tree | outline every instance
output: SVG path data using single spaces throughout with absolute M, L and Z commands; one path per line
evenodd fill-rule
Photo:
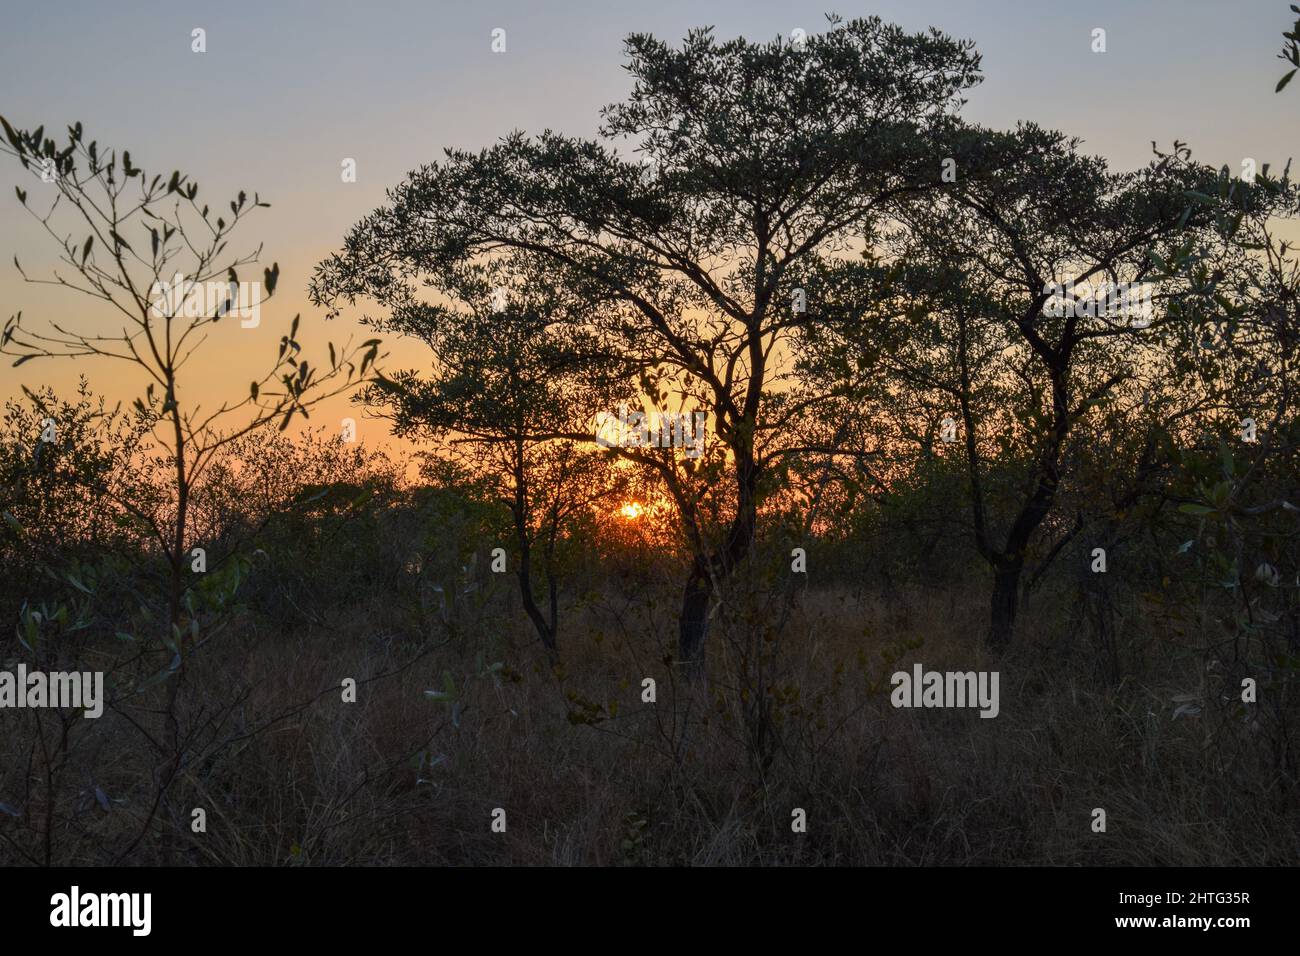
M 129 151 L 118 152 L 85 139 L 80 122 L 69 128 L 62 148 L 43 129 L 17 130 L 1 117 L 6 143 L 0 149 L 41 180 L 35 195 L 16 187 L 18 201 L 58 244 L 65 270 L 47 279 L 29 278 L 15 255 L 14 262 L 26 281 L 59 286 L 98 300 L 120 325 L 100 317 L 75 323 L 54 322 L 34 331 L 19 313 L 7 321 L 0 339 L 0 354 L 16 356 L 15 366 L 37 358 L 97 356 L 136 365 L 148 385 L 135 404 L 138 413 L 153 420 L 155 438 L 172 473 L 170 513 L 162 516 L 123 503 L 147 523 L 169 567 L 164 642 L 174 648 L 176 669 L 184 664 L 185 582 L 190 563 L 189 507 L 191 491 L 220 449 L 240 437 L 278 420 L 281 430 L 311 406 L 358 383 L 378 357 L 378 340 L 330 349 L 330 367 L 323 373 L 301 357 L 295 316 L 275 358 L 242 398 L 228 400 L 211 410 L 184 401 L 181 372 L 217 324 L 232 314 L 259 318 L 261 304 L 275 292 L 279 265 L 264 269 L 262 283 L 241 284 L 238 270 L 258 261 L 261 249 L 237 256 L 226 251 L 235 230 L 250 212 L 269 205 L 241 191 L 225 213 L 198 203 L 199 184 L 179 172 L 151 175 L 134 165 Z M 54 193 L 38 212 L 41 190 Z
M 372 322 L 380 330 L 417 337 L 428 344 L 436 359 L 427 375 L 408 369 L 381 376 L 357 397 L 393 421 L 395 435 L 432 439 L 473 474 L 484 478 L 487 492 L 511 514 L 517 575 L 523 607 L 547 650 L 557 651 L 559 577 L 558 548 L 567 530 L 594 505 L 618 493 L 623 482 L 602 455 L 575 442 L 600 411 L 629 390 L 617 376 L 617 360 L 600 352 L 599 344 L 564 320 L 582 314 L 583 303 L 561 289 L 547 286 L 545 272 L 523 255 L 515 255 L 485 270 L 468 270 L 456 285 L 456 303 L 441 306 L 418 302 L 396 309 L 390 317 Z M 540 568 L 546 590 L 546 611 L 538 606 L 533 580 L 535 563 Z M 493 281 L 512 281 L 511 294 Z
M 80 122 L 68 128 L 64 146 L 44 135 L 44 126 L 22 131 L 0 117 L 5 141 L 0 150 L 38 178 L 31 193 L 16 186 L 17 200 L 58 244 L 60 264 L 48 279 L 30 278 L 15 255 L 14 262 L 25 280 L 76 291 L 102 304 L 102 313 L 33 327 L 19 313 L 8 319 L 0 336 L 0 354 L 15 356 L 15 366 L 39 358 L 107 357 L 135 366 L 146 386 L 133 405 L 154 444 L 146 460 L 166 475 L 170 500 L 154 507 L 122 495 L 114 501 L 145 526 L 166 564 L 165 613 L 154 613 L 150 596 L 140 595 L 140 622 L 160 622 L 159 644 L 131 657 L 137 662 L 161 652 L 167 665 L 147 679 L 129 682 L 111 705 L 119 710 L 160 683 L 167 682 L 165 702 L 135 727 L 158 757 L 153 796 L 136 835 L 115 859 L 128 857 L 146 836 L 204 726 L 223 720 L 200 712 L 193 727 L 183 727 L 178 700 L 189 657 L 231 619 L 224 614 L 248 562 L 234 561 L 191 578 L 193 538 L 190 516 L 192 492 L 224 447 L 277 421 L 282 430 L 315 404 L 363 382 L 378 357 L 379 340 L 330 347 L 329 369 L 321 371 L 300 356 L 297 316 L 280 340 L 276 356 L 243 395 L 209 410 L 184 397 L 185 370 L 219 322 L 260 322 L 260 305 L 275 292 L 279 265 L 264 269 L 261 283 L 241 281 L 238 271 L 258 261 L 261 247 L 240 256 L 227 251 L 236 228 L 252 211 L 268 204 L 242 191 L 220 211 L 198 203 L 199 185 L 181 173 L 148 175 L 129 155 L 85 139 Z M 21 622 L 33 647 L 42 631 L 80 629 L 85 621 L 61 609 L 57 615 L 26 612 Z M 156 718 L 165 721 L 166 737 L 155 735 L 146 725 Z M 64 732 L 58 761 L 46 767 L 62 766 L 68 738 Z M 79 589 L 95 596 L 98 585 L 81 581 Z M 47 863 L 52 852 L 48 837 L 45 846 Z
M 552 282 L 579 291 L 594 307 L 582 326 L 639 369 L 648 401 L 658 404 L 675 392 L 680 407 L 705 411 L 718 447 L 702 460 L 621 447 L 618 453 L 654 471 L 677 508 L 693 556 L 681 599 L 679 657 L 699 674 L 711 602 L 753 545 L 762 488 L 793 457 L 827 451 L 801 439 L 799 422 L 830 395 L 781 396 L 796 386 L 788 349 L 796 330 L 814 320 L 789 280 L 814 262 L 869 239 L 898 205 L 939 186 L 940 167 L 926 134 L 959 105 L 959 93 L 979 81 L 979 58 L 971 46 L 933 31 L 913 35 L 873 18 L 842 22 L 833 17 L 828 32 L 795 40 L 717 42 L 710 29 L 693 30 L 677 50 L 648 35 L 632 35 L 625 44 L 634 87 L 625 101 L 606 107 L 597 142 L 547 132 L 534 139 L 516 132 L 483 152 L 448 151 L 443 161 L 425 166 L 390 193 L 390 203 L 354 226 L 341 251 L 319 265 L 312 287 L 313 300 L 336 309 L 363 296 L 397 309 L 412 301 L 417 281 L 446 292 L 462 269 L 512 250 L 529 252 L 548 267 Z M 731 503 L 719 528 L 710 527 L 697 502 L 726 483 Z M 618 152 L 630 142 L 641 160 Z
M 928 424 L 947 416 L 945 443 L 964 457 L 971 522 L 976 549 L 993 571 L 989 639 L 1004 647 L 1012 638 L 1026 567 L 1041 529 L 1049 530 L 1049 539 L 1039 542 L 1037 576 L 1078 530 L 1077 522 L 1049 521 L 1076 442 L 1088 440 L 1081 428 L 1142 373 L 1144 351 L 1162 347 L 1161 334 L 1171 325 L 1186 327 L 1186 316 L 1160 311 L 1156 295 L 1142 286 L 1160 277 L 1173 248 L 1210 220 L 1210 213 L 1188 197 L 1217 175 L 1192 163 L 1182 148 L 1134 173 L 1111 173 L 1103 159 L 1079 154 L 1078 141 L 1031 124 L 1008 133 L 954 126 L 948 148 L 959 174 L 947 188 L 905 211 L 906 228 L 895 235 L 877 260 L 836 265 L 816 280 L 817 301 L 844 311 L 827 321 L 837 334 L 812 346 L 834 377 L 852 377 L 878 403 L 919 405 Z M 860 290 L 884 286 L 899 302 L 894 310 L 869 312 L 859 303 L 880 301 Z

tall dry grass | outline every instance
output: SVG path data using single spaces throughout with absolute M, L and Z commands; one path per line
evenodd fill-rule
M 1043 595 L 1027 610 L 1020 646 L 997 661 L 980 649 L 988 598 L 979 581 L 964 589 L 903 589 L 884 601 L 870 592 L 812 590 L 798 596 L 786 626 L 774 637 L 771 614 L 724 610 L 714 622 L 708 686 L 684 684 L 668 659 L 676 635 L 671 592 L 601 590 L 566 611 L 559 662 L 547 658 L 502 588 L 480 620 L 431 634 L 412 627 L 412 610 L 378 592 L 363 596 L 323 625 L 277 633 L 247 616 L 185 673 L 181 725 L 194 730 L 189 755 L 148 826 L 158 766 L 136 727 L 115 711 L 73 727 L 77 744 L 52 789 L 55 813 L 36 797 L 0 820 L 0 862 L 40 861 L 48 816 L 53 862 L 257 865 L 638 865 L 1283 864 L 1300 849 L 1297 803 L 1271 763 L 1260 725 L 1204 712 L 1174 719 L 1172 698 L 1204 681 L 1194 633 L 1174 640 L 1139 612 L 1130 616 L 1124 642 L 1133 665 L 1118 683 L 1101 673 L 1063 595 Z M 889 674 L 916 661 L 938 670 L 996 669 L 1000 674 L 1000 715 L 982 720 L 976 710 L 896 710 L 889 704 Z M 38 743 L 33 712 L 0 712 L 0 798 L 18 791 Z M 424 691 L 441 688 L 450 673 L 455 701 L 429 698 Z M 355 704 L 341 701 L 346 676 L 360 682 Z M 642 703 L 642 680 L 656 679 L 657 703 Z M 807 811 L 807 833 L 791 832 L 793 809 Z M 206 833 L 191 832 L 194 807 L 207 811 Z M 1107 832 L 1092 832 L 1092 810 L 1107 812 Z M 506 832 L 491 829 L 494 809 L 505 810 Z

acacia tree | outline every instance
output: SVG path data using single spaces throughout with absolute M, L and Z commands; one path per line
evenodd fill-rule
M 557 651 L 560 575 L 558 550 L 566 533 L 595 505 L 619 493 L 626 480 L 610 467 L 605 456 L 574 441 L 600 412 L 629 391 L 616 357 L 605 355 L 595 341 L 573 326 L 584 304 L 565 290 L 548 286 L 545 274 L 527 256 L 515 255 L 486 269 L 468 269 L 457 284 L 456 300 L 442 306 L 414 301 L 373 322 L 378 329 L 421 338 L 437 358 L 427 373 L 402 369 L 380 376 L 357 397 L 393 422 L 395 434 L 439 441 L 443 451 L 483 480 L 485 491 L 511 514 L 519 588 L 524 609 L 547 650 Z M 545 585 L 545 610 L 538 605 L 533 578 L 536 563 Z
M 252 315 L 275 292 L 279 265 L 264 269 L 261 285 L 240 286 L 239 270 L 259 261 L 261 246 L 240 256 L 226 251 L 236 229 L 252 211 L 269 205 L 241 191 L 225 211 L 199 204 L 199 184 L 179 172 L 151 175 L 133 164 L 131 155 L 85 140 L 80 122 L 68 128 L 64 146 L 44 134 L 44 127 L 21 131 L 0 117 L 5 139 L 0 153 L 15 159 L 38 179 L 30 192 L 16 187 L 17 200 L 57 243 L 60 263 L 50 278 L 30 278 L 15 255 L 14 262 L 25 280 L 75 291 L 101 303 L 104 313 L 73 322 L 54 321 L 33 328 L 19 312 L 4 324 L 0 354 L 16 356 L 14 366 L 39 358 L 109 357 L 136 366 L 147 385 L 134 407 L 151 422 L 162 465 L 170 470 L 172 500 L 165 514 L 144 510 L 128 499 L 120 503 L 146 524 L 166 561 L 168 572 L 164 641 L 175 653 L 174 669 L 184 667 L 185 583 L 191 548 L 189 514 L 191 491 L 224 446 L 270 423 L 286 428 L 293 416 L 363 380 L 378 356 L 378 340 L 329 347 L 331 363 L 322 371 L 300 356 L 297 315 L 279 342 L 277 355 L 241 398 L 229 398 L 215 408 L 203 408 L 183 396 L 182 373 L 219 322 L 234 324 L 233 313 Z
M 949 149 L 959 175 L 943 191 L 905 211 L 906 229 L 892 237 L 879 260 L 834 266 L 812 281 L 818 303 L 839 312 L 824 326 L 834 332 L 810 342 L 810 350 L 832 375 L 865 382 L 863 394 L 889 407 L 904 403 L 921 410 L 927 430 L 941 416 L 949 418 L 947 438 L 963 457 L 975 548 L 993 572 L 989 638 L 998 647 L 1010 642 L 1027 565 L 1037 553 L 1036 577 L 1079 530 L 1078 521 L 1051 519 L 1061 484 L 1097 410 L 1143 374 L 1143 351 L 1161 347 L 1168 326 L 1186 327 L 1187 316 L 1160 310 L 1154 291 L 1146 313 L 1140 295 L 1122 300 L 1112 291 L 1140 292 L 1142 283 L 1163 278 L 1166 259 L 1210 217 L 1188 197 L 1216 174 L 1192 163 L 1184 149 L 1160 158 L 1138 172 L 1112 173 L 1101 158 L 1079 154 L 1078 141 L 1029 124 L 1009 133 L 954 127 Z M 859 288 L 886 286 L 901 304 L 883 318 L 863 314 Z
M 390 203 L 354 226 L 341 251 L 320 264 L 313 285 L 313 300 L 335 308 L 365 296 L 393 308 L 412 300 L 417 282 L 446 291 L 464 267 L 509 250 L 527 251 L 547 266 L 554 283 L 579 290 L 594 307 L 584 326 L 640 369 L 649 401 L 662 401 L 672 389 L 684 407 L 706 411 L 718 449 L 704 462 L 624 447 L 618 453 L 653 470 L 676 505 L 693 555 L 681 599 L 679 655 L 698 674 L 712 599 L 752 549 L 763 482 L 794 456 L 826 452 L 799 434 L 800 421 L 828 395 L 807 393 L 795 401 L 780 396 L 796 384 L 787 349 L 796 330 L 815 318 L 792 299 L 791 277 L 812 262 L 869 240 L 897 205 L 939 185 L 939 164 L 926 133 L 959 105 L 959 94 L 979 80 L 979 58 L 971 45 L 932 31 L 912 35 L 877 19 L 832 20 L 829 31 L 797 40 L 718 42 L 707 28 L 691 31 L 677 50 L 648 35 L 632 35 L 625 44 L 634 88 L 625 100 L 604 109 L 599 141 L 546 133 L 533 139 L 517 132 L 479 153 L 448 151 L 444 160 L 424 167 L 390 193 Z M 718 527 L 712 527 L 698 503 L 725 483 L 729 501 Z M 631 144 L 640 158 L 618 150 Z

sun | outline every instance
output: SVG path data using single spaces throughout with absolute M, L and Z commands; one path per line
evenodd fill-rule
M 644 514 L 644 508 L 639 502 L 627 502 L 620 508 L 618 513 L 625 519 L 629 521 L 636 521 Z

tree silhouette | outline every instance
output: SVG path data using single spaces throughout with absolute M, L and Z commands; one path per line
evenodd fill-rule
M 752 550 L 763 479 L 793 456 L 827 452 L 800 439 L 799 422 L 829 394 L 803 394 L 797 402 L 777 397 L 797 385 L 787 348 L 814 313 L 794 305 L 792 278 L 823 257 L 840 255 L 870 238 L 898 205 L 939 185 L 940 165 L 926 134 L 958 105 L 958 94 L 978 81 L 979 58 L 970 45 L 933 31 L 913 35 L 875 19 L 832 20 L 829 31 L 793 41 L 716 41 L 709 29 L 693 30 L 677 50 L 647 35 L 632 35 L 625 45 L 634 86 L 626 100 L 605 108 L 599 141 L 546 132 L 534 139 L 516 132 L 482 152 L 449 151 L 443 161 L 423 167 L 390 193 L 390 203 L 354 226 L 341 251 L 318 266 L 312 299 L 336 309 L 363 296 L 395 309 L 411 302 L 417 281 L 442 291 L 455 286 L 459 270 L 508 250 L 531 252 L 550 269 L 554 282 L 577 290 L 597 308 L 587 325 L 642 370 L 648 400 L 661 403 L 672 390 L 683 407 L 703 409 L 721 450 L 708 464 L 621 448 L 620 453 L 654 470 L 677 506 L 694 555 L 682 593 L 679 656 L 698 674 L 712 597 Z M 696 503 L 725 479 L 731 501 L 723 525 L 714 533 Z M 617 151 L 630 141 L 640 160 Z
M 580 444 L 598 413 L 629 392 L 618 361 L 576 325 L 584 311 L 583 303 L 563 289 L 547 285 L 545 272 L 521 253 L 462 274 L 454 301 L 444 306 L 415 301 L 372 323 L 379 330 L 417 337 L 429 347 L 433 360 L 427 373 L 401 369 L 379 377 L 358 396 L 392 421 L 396 435 L 435 440 L 485 481 L 490 495 L 510 511 L 514 533 L 516 569 L 523 606 L 546 648 L 557 650 L 559 572 L 556 547 L 572 523 L 597 503 L 619 492 L 620 482 L 604 462 L 606 456 Z M 533 585 L 534 564 L 539 564 L 546 588 L 546 611 L 538 606 Z
M 955 127 L 949 147 L 960 174 L 945 189 L 903 211 L 906 228 L 893 236 L 882 262 L 837 264 L 818 279 L 816 298 L 848 311 L 832 322 L 854 344 L 851 357 L 822 344 L 821 351 L 835 373 L 885 385 L 873 394 L 887 404 L 921 395 L 925 421 L 949 416 L 947 442 L 964 457 L 974 544 L 994 574 L 990 634 L 995 646 L 1010 641 L 1031 545 L 1054 506 L 1073 442 L 1088 440 L 1079 430 L 1123 385 L 1138 376 L 1143 342 L 1184 317 L 1157 313 L 1155 294 L 1145 315 L 1140 284 L 1158 278 L 1171 245 L 1210 220 L 1209 209 L 1193 204 L 1187 193 L 1217 179 L 1214 172 L 1191 163 L 1184 152 L 1161 158 L 1136 173 L 1111 173 L 1102 159 L 1079 154 L 1076 140 L 1026 124 L 1010 133 Z M 887 285 L 900 304 L 889 314 L 866 315 L 857 303 L 873 301 L 856 290 Z M 1050 529 L 1058 539 L 1041 542 L 1040 558 L 1049 563 L 1079 527 L 1068 521 Z
M 276 421 L 282 429 L 316 402 L 355 386 L 378 356 L 378 340 L 330 349 L 330 366 L 322 372 L 301 357 L 295 316 L 274 360 L 241 398 L 231 398 L 212 410 L 184 401 L 181 374 L 218 322 L 232 323 L 234 311 L 250 313 L 275 292 L 279 265 L 264 269 L 262 284 L 242 293 L 238 270 L 258 260 L 261 248 L 240 256 L 226 252 L 235 229 L 253 210 L 269 205 L 241 191 L 229 204 L 229 213 L 198 204 L 199 185 L 180 173 L 150 175 L 134 165 L 129 151 L 118 152 L 86 140 L 80 123 L 68 128 L 66 145 L 59 147 L 43 130 L 17 130 L 0 117 L 7 145 L 0 144 L 0 153 L 14 158 L 53 194 L 41 212 L 32 207 L 43 197 L 17 188 L 17 199 L 57 243 L 65 270 L 48 279 L 29 278 L 15 256 L 15 264 L 27 281 L 64 287 L 101 302 L 114 324 L 99 316 L 32 330 L 19 313 L 7 320 L 0 343 L 0 354 L 17 356 L 14 366 L 38 358 L 97 356 L 137 365 L 148 385 L 135 404 L 140 415 L 150 418 L 174 479 L 170 514 L 162 518 L 134 510 L 148 525 L 169 565 L 165 643 L 174 649 L 176 668 L 184 666 L 185 575 L 190 563 L 189 508 L 191 490 L 223 446 Z

